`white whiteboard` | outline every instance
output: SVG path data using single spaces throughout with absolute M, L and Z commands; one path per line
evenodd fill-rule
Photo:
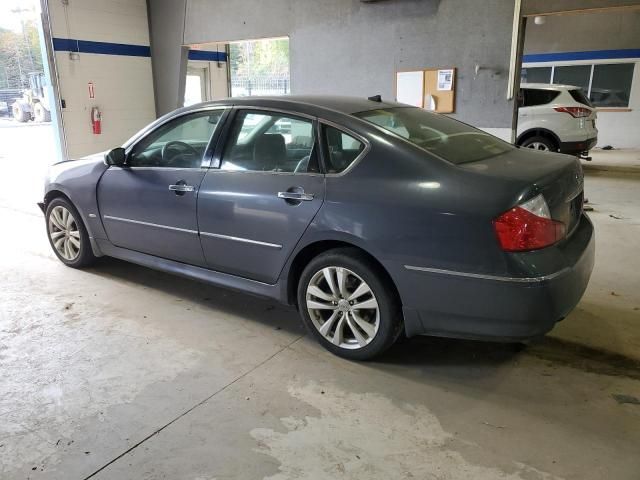
M 407 71 L 403 72 L 397 72 L 396 77 L 396 100 L 401 103 L 404 103 L 418 107 L 423 107 L 424 95 L 424 71 Z

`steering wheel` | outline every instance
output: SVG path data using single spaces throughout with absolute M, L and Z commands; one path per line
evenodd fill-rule
M 168 141 L 162 148 L 161 152 L 161 156 L 162 160 L 170 164 L 174 163 L 176 159 L 183 155 L 191 154 L 197 156 L 198 158 L 199 154 L 195 148 L 188 144 L 184 142 L 180 141 Z M 175 151 L 178 154 L 169 155 L 171 150 Z

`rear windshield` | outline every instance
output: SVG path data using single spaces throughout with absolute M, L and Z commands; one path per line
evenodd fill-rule
M 572 90 L 568 90 L 573 99 L 577 102 L 585 105 L 591 107 L 592 105 L 590 101 L 581 89 L 576 89 Z
M 381 127 L 402 137 L 419 147 L 453 164 L 463 164 L 483 160 L 513 150 L 513 146 L 491 135 L 445 116 L 428 112 L 420 108 L 414 107 L 398 107 L 394 108 L 367 111 L 356 113 L 356 116 Z

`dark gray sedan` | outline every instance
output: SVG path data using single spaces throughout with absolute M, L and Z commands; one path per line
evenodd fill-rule
M 162 117 L 115 150 L 81 160 L 56 164 L 51 169 L 41 206 L 46 215 L 47 233 L 55 254 L 65 265 L 80 268 L 105 255 L 296 305 L 308 330 L 331 352 L 352 359 L 369 359 L 391 346 L 399 336 L 430 335 L 519 342 L 544 334 L 575 307 L 587 286 L 594 262 L 594 230 L 583 210 L 583 177 L 579 161 L 573 157 L 518 148 L 458 121 L 409 106 L 375 99 L 300 96 L 292 97 L 232 99 L 184 108 Z

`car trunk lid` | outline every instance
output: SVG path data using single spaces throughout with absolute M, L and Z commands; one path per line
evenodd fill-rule
M 539 152 L 528 149 L 522 148 L 479 161 L 458 165 L 460 168 L 482 175 L 502 178 L 514 181 L 516 195 L 514 201 L 526 200 L 525 195 L 533 196 L 538 193 L 542 193 L 548 206 L 553 219 L 562 222 L 566 225 L 568 234 L 572 232 L 577 225 L 583 208 L 583 174 L 581 165 L 578 159 L 571 156 L 545 152 Z M 509 208 L 516 205 L 505 206 Z

